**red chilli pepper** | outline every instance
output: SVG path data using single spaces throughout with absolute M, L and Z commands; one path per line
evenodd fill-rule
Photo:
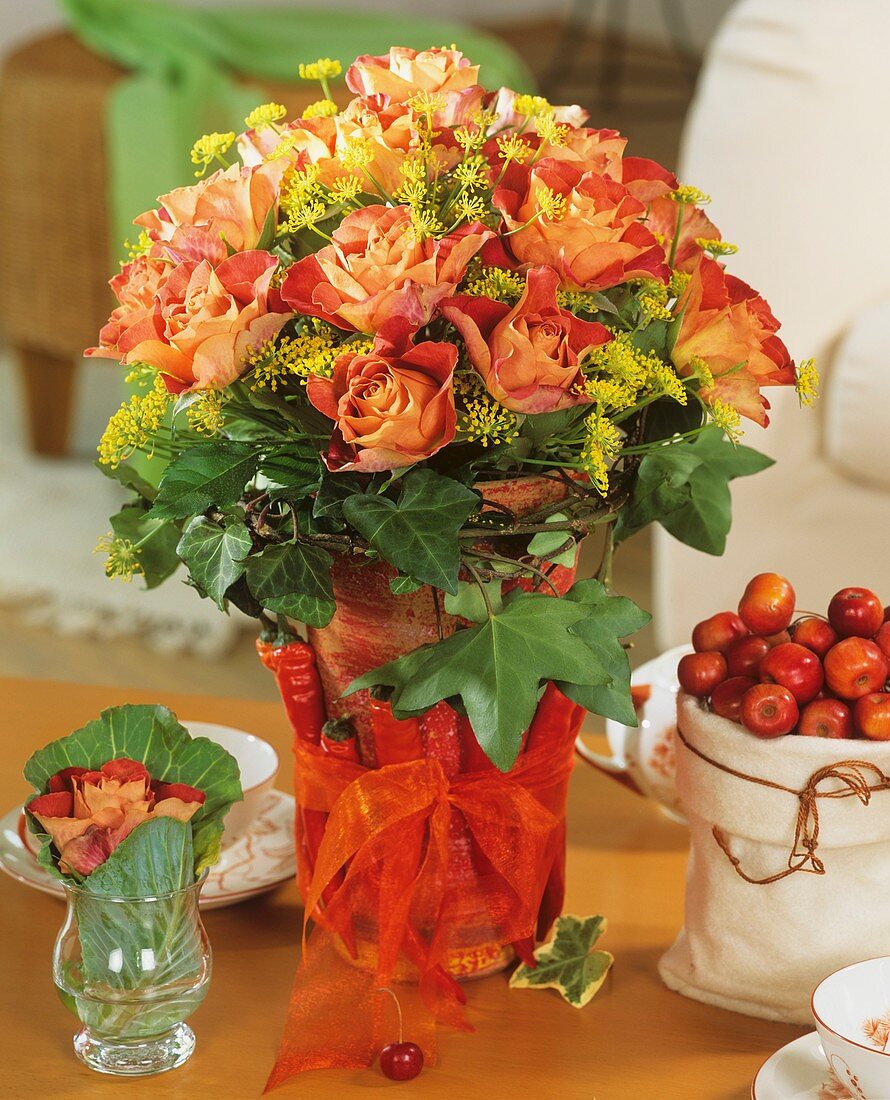
M 280 694 L 289 720 L 295 735 L 302 740 L 319 744 L 322 726 L 325 720 L 324 700 L 313 649 L 309 644 L 299 640 L 290 641 L 282 645 L 265 642 L 258 638 L 256 645 L 258 654 L 263 664 L 274 673 Z
M 416 718 L 402 720 L 394 718 L 388 699 L 376 698 L 373 689 L 369 701 L 371 720 L 378 766 L 401 763 L 422 758 L 424 754 L 420 726 Z
M 355 763 L 359 762 L 356 734 L 353 724 L 347 719 L 333 719 L 326 722 L 322 728 L 321 741 L 321 749 L 328 755 Z

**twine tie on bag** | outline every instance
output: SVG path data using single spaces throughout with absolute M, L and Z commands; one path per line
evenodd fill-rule
M 802 872 L 822 875 L 826 873 L 823 861 L 817 854 L 820 830 L 819 799 L 857 797 L 864 807 L 869 805 L 873 792 L 890 789 L 890 779 L 873 763 L 861 760 L 847 760 L 824 766 L 813 772 L 801 789 L 797 789 L 737 770 L 710 757 L 688 741 L 678 725 L 676 734 L 686 748 L 708 764 L 739 779 L 793 795 L 798 799 L 798 810 L 793 843 L 785 870 L 764 878 L 752 878 L 741 868 L 739 858 L 732 854 L 727 838 L 717 824 L 711 829 L 714 838 L 739 876 L 751 884 L 766 885 L 779 881 L 797 872 Z M 840 789 L 820 791 L 818 785 L 832 778 L 844 785 Z M 867 777 L 870 772 L 878 782 L 870 783 Z

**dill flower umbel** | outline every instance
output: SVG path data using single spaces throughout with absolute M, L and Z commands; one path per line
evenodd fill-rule
M 460 427 L 469 442 L 479 442 L 484 448 L 491 444 L 512 443 L 515 439 L 518 429 L 518 420 L 515 414 L 501 405 L 486 393 L 480 393 L 466 401 L 464 414 L 461 420 Z
M 93 552 L 106 554 L 106 559 L 104 567 L 106 577 L 130 582 L 135 575 L 145 573 L 139 559 L 139 548 L 131 540 L 109 533 L 100 538 Z
M 111 417 L 98 445 L 99 463 L 114 469 L 138 450 L 147 451 L 150 457 L 154 450 L 155 438 L 165 420 L 172 398 L 165 386 L 161 374 L 156 374 L 152 388 L 145 395 L 135 395 L 121 405 L 118 411 Z
M 234 143 L 236 136 L 234 132 L 222 133 L 215 132 L 204 135 L 195 142 L 191 151 L 191 162 L 202 167 L 194 173 L 197 178 L 203 177 L 211 163 L 215 160 L 224 168 L 229 168 L 228 161 L 224 159 L 224 155 Z

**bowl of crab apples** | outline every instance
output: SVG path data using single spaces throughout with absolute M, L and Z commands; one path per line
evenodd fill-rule
M 840 739 L 859 738 L 890 742 L 890 609 L 867 587 L 846 587 L 832 595 L 824 615 L 795 611 L 795 592 L 789 580 L 775 573 L 763 573 L 751 578 L 735 611 L 721 611 L 696 625 L 692 633 L 693 651 L 679 660 L 678 677 L 682 691 L 701 700 L 714 714 L 739 724 L 754 737 L 769 739 L 791 735 Z

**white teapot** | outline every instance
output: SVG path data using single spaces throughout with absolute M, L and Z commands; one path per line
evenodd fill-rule
M 681 656 L 693 650 L 690 645 L 677 647 L 642 665 L 632 673 L 632 685 L 639 688 L 649 687 L 649 695 L 638 711 L 639 727 L 633 728 L 612 720 L 606 720 L 606 731 L 611 757 L 593 752 L 579 737 L 576 742 L 576 751 L 588 763 L 644 796 L 656 800 L 668 815 L 679 821 L 685 820 L 675 787 L 676 698 L 678 693 L 677 666 Z

